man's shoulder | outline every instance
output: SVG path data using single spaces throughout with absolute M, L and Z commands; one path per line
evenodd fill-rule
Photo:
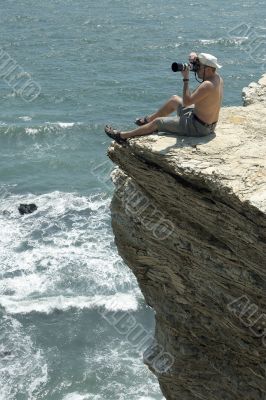
M 204 82 L 208 82 L 207 86 L 210 88 L 216 88 L 218 86 L 223 85 L 223 78 L 219 75 L 217 74 L 214 79 L 209 79 Z
M 200 88 L 203 90 L 211 90 L 217 85 L 214 82 L 208 79 L 207 78 L 204 82 L 203 81 L 199 87 Z

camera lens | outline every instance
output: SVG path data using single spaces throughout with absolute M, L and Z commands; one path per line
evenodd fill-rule
M 183 71 L 187 69 L 188 68 L 188 64 L 184 63 L 178 63 L 174 62 L 171 67 L 173 72 Z
M 171 67 L 173 72 L 177 72 L 178 70 L 178 65 L 175 61 L 174 64 L 173 62 Z

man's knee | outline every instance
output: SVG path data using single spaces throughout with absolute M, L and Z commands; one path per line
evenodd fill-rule
M 176 108 L 180 106 L 179 105 L 183 104 L 182 103 L 182 100 L 180 96 L 176 95 L 173 95 L 170 99 L 173 104 Z
M 161 118 L 155 118 L 153 121 L 153 128 L 157 129 L 157 131 L 160 127 L 161 122 Z

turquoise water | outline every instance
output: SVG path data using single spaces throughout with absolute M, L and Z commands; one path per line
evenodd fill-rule
M 118 127 L 131 128 L 135 118 L 151 112 L 171 95 L 182 92 L 181 76 L 170 71 L 172 61 L 185 61 L 190 50 L 214 53 L 223 66 L 222 73 L 225 80 L 224 106 L 241 105 L 241 89 L 252 81 L 256 81 L 264 71 L 265 57 L 265 5 L 263 1 L 222 2 L 206 0 L 199 2 L 154 0 L 149 2 L 118 0 L 83 1 L 57 0 L 5 0 L 1 10 L 0 39 L 0 57 L 10 56 L 17 67 L 14 80 L 32 79 L 40 89 L 40 94 L 27 103 L 4 76 L 3 59 L 0 58 L 0 90 L 1 95 L 0 134 L 0 196 L 0 252 L 0 399 L 99 400 L 161 400 L 162 396 L 157 381 L 142 363 L 142 350 L 106 316 L 133 318 L 149 335 L 153 335 L 153 314 L 145 304 L 134 277 L 118 256 L 110 224 L 109 206 L 113 189 L 109 179 L 112 163 L 105 157 L 109 141 L 102 131 L 106 122 Z M 18 204 L 32 202 L 38 206 L 37 212 L 21 217 L 17 210 Z

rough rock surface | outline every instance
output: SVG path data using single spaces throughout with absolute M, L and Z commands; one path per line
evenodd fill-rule
M 265 123 L 266 75 L 248 94 L 247 107 L 235 107 L 223 108 L 215 136 L 200 139 L 158 135 L 153 135 L 131 140 L 125 147 L 114 143 L 108 149 L 108 155 L 118 167 L 112 175 L 116 188 L 112 202 L 112 224 L 119 253 L 137 277 L 141 289 L 148 304 L 155 310 L 156 326 L 155 333 L 156 345 L 150 347 L 144 356 L 144 361 L 157 376 L 163 393 L 167 400 L 249 400 L 266 399 L 266 269 L 265 261 L 266 247 L 266 144 Z
M 265 91 L 266 79 L 266 74 L 262 76 L 262 78 L 257 82 L 259 83 L 253 82 L 251 82 L 248 87 L 243 88 L 242 94 L 243 100 L 244 105 L 247 106 L 247 105 L 256 103 L 261 102 L 265 105 L 266 101 Z

